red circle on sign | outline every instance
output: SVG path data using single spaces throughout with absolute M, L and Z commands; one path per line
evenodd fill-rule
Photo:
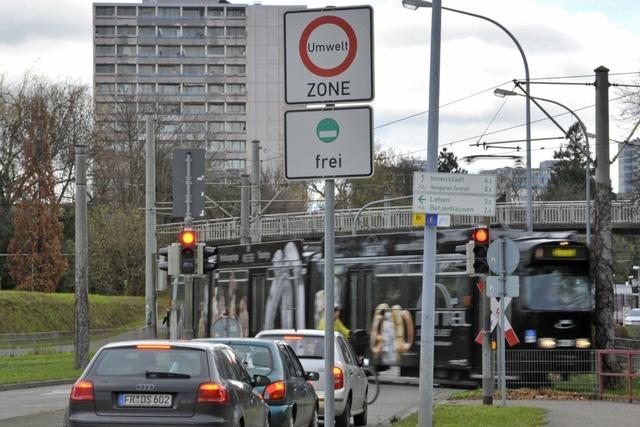
M 323 77 L 333 77 L 345 71 L 352 63 L 355 58 L 357 47 L 357 39 L 354 30 L 345 20 L 336 16 L 329 16 L 318 17 L 310 23 L 303 31 L 300 39 L 299 48 L 299 52 L 302 62 L 308 70 L 317 75 Z M 333 68 L 322 68 L 313 63 L 307 52 L 306 47 L 307 43 L 312 32 L 320 26 L 326 24 L 332 24 L 338 26 L 346 33 L 349 44 L 349 50 L 347 55 L 343 62 Z

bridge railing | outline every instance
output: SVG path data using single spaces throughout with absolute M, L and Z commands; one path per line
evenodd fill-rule
M 324 231 L 324 212 L 314 212 L 286 213 L 262 215 L 259 226 L 262 237 L 267 239 L 301 237 L 320 234 Z M 585 201 L 562 201 L 558 202 L 533 202 L 534 225 L 559 226 L 573 226 L 580 227 L 585 224 Z M 363 211 L 357 219 L 356 230 L 360 232 L 388 230 L 407 230 L 414 229 L 411 218 L 411 206 L 390 207 L 376 207 Z M 237 217 L 193 222 L 193 226 L 207 241 L 226 240 L 238 240 L 240 236 L 240 221 Z M 496 207 L 496 215 L 492 218 L 492 222 L 518 227 L 526 225 L 526 206 L 521 203 L 499 203 Z M 617 201 L 612 203 L 612 223 L 620 225 L 640 224 L 640 209 L 629 201 Z M 335 210 L 335 229 L 337 233 L 350 233 L 358 211 L 357 209 Z M 451 219 L 451 226 L 471 226 L 482 222 L 482 217 L 463 215 L 453 215 Z M 183 223 L 174 223 L 157 226 L 157 234 L 178 234 Z

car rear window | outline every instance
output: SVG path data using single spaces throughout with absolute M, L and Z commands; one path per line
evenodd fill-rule
M 274 372 L 274 360 L 269 347 L 262 345 L 253 345 L 232 343 L 234 344 L 227 344 L 234 349 L 240 356 L 243 362 L 245 367 L 251 376 L 258 374 L 268 376 Z
M 320 336 L 306 336 L 293 334 L 291 335 L 261 335 L 260 338 L 279 340 L 286 342 L 294 351 L 299 358 L 311 358 L 324 359 L 324 337 Z
M 205 351 L 197 349 L 174 348 L 164 349 L 143 349 L 134 347 L 104 349 L 88 374 L 99 376 L 145 376 L 146 372 L 153 372 L 177 374 L 185 374 L 191 377 L 201 377 L 208 376 L 208 371 Z

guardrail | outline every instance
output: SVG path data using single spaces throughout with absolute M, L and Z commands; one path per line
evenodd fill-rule
M 322 234 L 324 227 L 324 211 L 314 212 L 288 213 L 264 215 L 260 217 L 259 229 L 263 238 L 271 239 L 301 237 Z M 583 227 L 585 223 L 585 201 L 567 201 L 565 202 L 534 202 L 533 207 L 534 225 L 539 227 L 543 226 Z M 414 229 L 411 218 L 411 206 L 390 207 L 380 207 L 372 208 L 361 213 L 357 219 L 356 230 L 362 232 L 391 230 L 398 231 Z M 240 219 L 237 217 L 193 222 L 193 226 L 207 241 L 219 241 L 238 240 L 240 236 Z M 521 203 L 498 203 L 496 209 L 496 215 L 492 218 L 492 222 L 514 227 L 523 227 L 526 223 L 526 206 Z M 614 226 L 633 226 L 640 227 L 640 209 L 629 201 L 612 202 L 612 222 Z M 335 233 L 350 233 L 359 209 L 335 210 Z M 483 217 L 455 215 L 451 217 L 451 227 L 476 225 L 483 222 Z M 156 234 L 177 234 L 184 225 L 181 223 L 158 225 Z
M 623 399 L 630 403 L 634 402 L 634 386 L 640 377 L 640 372 L 638 368 L 640 365 L 640 350 L 597 350 L 596 367 L 596 372 L 598 379 L 598 390 L 600 400 L 604 397 L 611 399 Z M 616 372 L 609 372 L 604 370 L 604 357 L 610 358 L 613 363 L 610 363 L 618 369 Z M 618 383 L 614 379 L 616 378 L 621 379 L 626 378 L 626 393 L 619 393 L 622 389 Z M 614 385 L 606 385 L 607 379 Z M 640 396 L 635 396 L 636 401 Z

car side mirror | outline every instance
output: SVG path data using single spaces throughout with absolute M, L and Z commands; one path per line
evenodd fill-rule
M 271 380 L 266 376 L 257 374 L 253 376 L 253 380 L 252 383 L 253 387 L 268 386 L 271 382 Z
M 318 381 L 320 376 L 318 372 L 307 372 L 306 375 L 306 380 L 313 381 Z

